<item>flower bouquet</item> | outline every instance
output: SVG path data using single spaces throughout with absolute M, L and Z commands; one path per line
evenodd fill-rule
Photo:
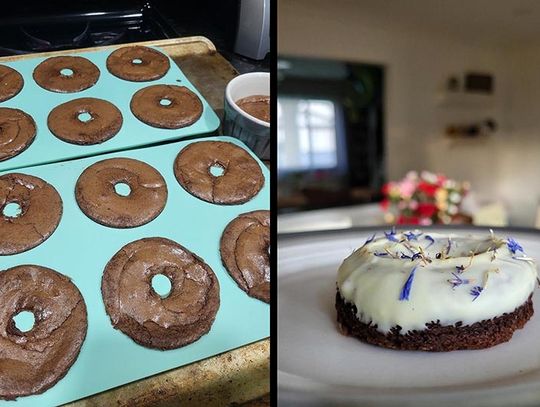
M 449 224 L 460 218 L 460 205 L 470 186 L 468 182 L 457 182 L 442 175 L 424 171 L 419 174 L 415 171 L 410 171 L 401 181 L 389 182 L 383 186 L 382 192 L 384 196 L 381 206 L 385 213 L 385 219 L 388 223 L 428 225 L 435 223 Z

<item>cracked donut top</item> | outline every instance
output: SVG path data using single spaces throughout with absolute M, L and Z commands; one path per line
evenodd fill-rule
M 165 180 L 161 174 L 153 167 L 139 160 L 128 158 L 111 158 L 94 163 L 85 169 L 77 181 L 75 189 L 76 200 L 80 208 L 88 217 L 102 225 L 119 228 L 137 227 L 152 221 L 163 211 L 168 197 L 168 192 Z M 128 187 L 128 195 L 121 195 L 116 190 L 118 183 Z
M 120 110 L 113 104 L 105 100 L 88 97 L 71 100 L 61 104 L 53 108 L 49 114 L 47 120 L 47 124 L 51 132 L 61 140 L 72 144 L 85 145 L 99 144 L 108 140 L 115 136 L 121 129 L 123 122 L 123 118 Z M 89 116 L 83 120 L 85 114 Z
M 195 341 L 210 330 L 220 304 L 219 282 L 211 268 L 200 258 L 176 242 L 164 238 L 145 238 L 129 243 L 117 252 L 106 266 L 102 280 L 102 293 L 107 313 L 114 327 L 119 329 L 138 343 L 147 347 L 162 349 L 172 349 L 184 346 Z M 152 286 L 152 278 L 160 273 L 171 281 L 171 291 L 164 297 L 155 292 Z
M 23 252 L 37 246 L 48 238 L 56 230 L 62 215 L 62 199 L 54 187 L 38 177 L 17 173 L 11 173 L 0 176 L 0 255 L 9 255 Z M 15 216 L 6 215 L 6 207 L 10 204 L 17 204 L 21 211 Z
M 242 148 L 232 143 L 217 141 L 202 141 L 190 144 L 181 150 L 174 163 L 174 173 L 179 183 L 186 191 L 202 200 L 216 204 L 229 205 L 240 204 L 248 201 L 258 194 L 264 184 L 264 177 L 257 161 L 247 152 Z M 212 174 L 215 168 L 223 173 L 217 175 Z
M 501 238 L 491 232 L 485 235 L 461 234 L 442 234 L 418 231 L 397 232 L 393 230 L 371 236 L 365 243 L 344 260 L 338 271 L 337 286 L 339 293 L 344 300 L 357 306 L 359 321 L 376 326 L 380 332 L 389 332 L 392 327 L 400 326 L 404 332 L 425 329 L 426 323 L 439 321 L 441 325 L 452 325 L 460 322 L 467 325 L 511 312 L 525 303 L 534 290 L 538 278 L 535 260 L 526 255 L 522 246 L 512 237 Z
M 270 243 L 270 212 L 266 210 L 260 210 L 241 214 L 227 225 L 222 235 L 220 243 L 220 252 L 222 261 L 231 276 L 236 281 L 240 288 L 253 297 L 269 303 L 270 299 L 270 263 L 269 259 Z
M 6 160 L 19 154 L 29 147 L 34 140 L 36 135 L 36 124 L 31 116 L 19 109 L 0 107 L 0 161 Z
M 87 332 L 87 310 L 82 295 L 69 278 L 51 269 L 34 265 L 22 265 L 0 272 L 0 399 L 14 399 L 20 396 L 41 393 L 51 387 L 66 374 L 71 365 L 75 362 Z M 19 331 L 13 317 L 22 311 L 32 312 L 35 321 L 31 329 L 25 332 Z
M 200 118 L 203 112 L 203 106 L 201 101 L 197 95 L 185 86 L 169 85 L 153 85 L 138 90 L 134 95 L 130 103 L 130 107 L 133 114 L 141 121 L 153 127 L 169 129 L 176 129 L 192 125 Z
M 33 73 L 33 77 L 37 84 L 43 88 L 50 91 L 62 93 L 67 93 L 78 92 L 92 87 L 99 80 L 100 72 L 96 65 L 86 58 L 78 56 L 57 56 L 44 59 L 35 69 Z
M 152 48 L 141 46 L 129 46 L 122 47 L 112 52 L 107 59 L 106 64 L 110 73 L 120 78 L 125 80 L 138 82 L 155 80 L 164 76 L 168 71 L 170 67 L 170 62 L 166 55 Z
M 2 102 L 12 98 L 20 92 L 24 85 L 24 80 L 22 76 L 19 72 L 12 68 L 4 65 L 0 65 L 0 102 Z

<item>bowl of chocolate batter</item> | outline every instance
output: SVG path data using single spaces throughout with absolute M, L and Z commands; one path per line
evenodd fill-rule
M 225 135 L 229 135 L 237 138 L 244 142 L 258 157 L 264 160 L 270 160 L 270 73 L 258 72 L 253 72 L 237 76 L 226 86 L 225 97 L 223 131 Z

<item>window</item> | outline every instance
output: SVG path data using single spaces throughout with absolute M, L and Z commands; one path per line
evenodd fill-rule
M 302 171 L 316 169 L 328 169 L 337 167 L 338 163 L 336 140 L 336 106 L 332 101 L 326 100 L 291 98 L 279 98 L 278 103 L 278 171 Z

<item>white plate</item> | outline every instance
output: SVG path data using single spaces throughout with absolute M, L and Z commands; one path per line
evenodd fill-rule
M 280 405 L 415 405 L 487 405 L 540 405 L 540 316 L 536 313 L 522 330 L 516 331 L 511 341 L 485 350 L 434 353 L 390 350 L 366 344 L 354 338 L 343 336 L 337 332 L 334 304 L 336 271 L 342 260 L 365 241 L 377 229 L 364 229 L 360 231 L 345 231 L 303 235 L 294 237 L 278 237 L 278 380 Z M 498 235 L 514 237 L 524 248 L 528 255 L 540 260 L 540 234 L 532 232 L 497 230 Z M 540 292 L 536 290 L 533 300 L 535 304 L 540 304 Z M 473 233 L 489 233 L 480 229 Z M 462 229 L 466 234 L 472 229 Z

